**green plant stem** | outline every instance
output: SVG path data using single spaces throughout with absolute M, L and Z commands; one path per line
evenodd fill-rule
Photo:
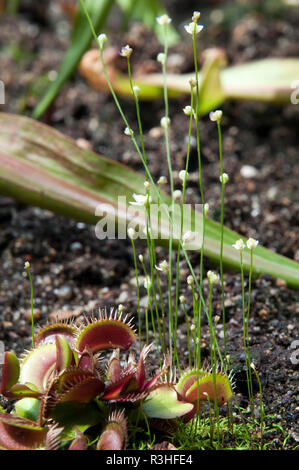
M 199 328 L 197 332 L 198 337 L 201 338 L 201 321 L 203 298 L 202 292 L 203 278 L 203 267 L 204 247 L 205 239 L 206 219 L 206 215 L 204 207 L 205 203 L 203 187 L 202 165 L 201 158 L 200 134 L 199 127 L 199 78 L 197 57 L 196 34 L 194 30 L 193 37 L 193 42 L 194 64 L 195 70 L 196 92 L 196 104 L 195 121 L 196 125 L 197 147 L 198 162 L 199 182 L 200 193 L 201 197 L 201 201 L 203 208 L 203 222 L 202 243 L 202 247 L 200 255 L 200 280 L 199 285 L 200 293 L 199 291 L 200 296 L 198 314 L 198 319 L 197 324 Z M 197 364 L 198 370 L 201 366 L 201 342 L 199 345 L 197 359 Z M 193 91 L 190 92 L 193 94 Z
M 88 20 L 95 39 L 99 47 L 101 64 L 102 66 L 104 75 L 113 98 L 123 120 L 126 126 L 130 128 L 129 124 L 120 105 L 120 104 L 109 79 L 103 58 L 103 51 L 96 34 L 88 12 L 86 8 L 83 0 L 80 0 L 85 13 Z M 184 255 L 193 278 L 197 288 L 199 292 L 201 302 L 208 319 L 208 312 L 202 293 L 202 283 L 199 284 L 189 257 L 183 245 L 182 239 L 179 239 L 178 242 Z M 146 172 L 154 190 L 156 194 L 161 202 L 160 194 L 154 182 L 151 174 L 145 162 L 142 154 L 139 148 L 136 139 L 132 133 L 131 138 L 137 152 L 144 166 Z M 224 364 L 221 353 L 219 349 L 218 343 L 216 342 L 217 347 L 222 366 L 224 367 Z M 173 229 L 173 222 L 172 217 L 168 215 L 172 227 Z
M 251 297 L 252 278 L 253 264 L 253 250 L 250 250 L 250 268 L 249 272 L 248 291 L 248 302 L 247 311 L 246 332 L 247 351 L 248 357 L 248 361 L 249 367 L 251 363 L 250 345 L 249 338 L 249 321 L 250 317 Z M 250 398 L 250 403 L 252 415 L 254 416 L 254 410 L 253 389 L 251 369 L 251 367 L 249 370 L 249 376 Z
M 183 213 L 183 209 L 185 201 L 186 191 L 186 187 L 188 174 L 190 154 L 191 144 L 191 138 L 193 115 L 193 94 L 191 94 L 191 101 L 190 105 L 191 107 L 191 112 L 189 125 L 188 138 L 188 144 L 186 161 L 185 168 L 185 177 L 183 183 L 182 201 L 180 207 L 180 239 L 183 235 L 183 219 L 184 221 Z M 180 251 L 180 245 L 178 246 L 177 255 L 176 278 L 176 294 L 175 317 L 174 340 L 174 344 L 176 344 L 177 323 L 178 319 L 178 314 L 179 292 L 179 282 L 180 276 L 179 269 L 181 249 Z M 177 363 L 179 367 L 179 360 L 177 356 Z
M 139 351 L 141 354 L 141 321 L 140 302 L 140 289 L 139 282 L 138 269 L 136 253 L 135 244 L 133 239 L 131 239 L 131 240 L 133 251 L 134 264 L 136 277 L 137 297 L 138 320 L 138 329 L 139 347 Z
M 33 304 L 33 285 L 32 278 L 29 266 L 28 268 L 25 269 L 27 270 L 30 282 L 31 296 L 31 321 L 32 339 L 32 348 L 36 347 L 35 346 L 34 337 L 34 321 Z
M 221 181 L 221 222 L 220 245 L 220 276 L 221 280 L 222 302 L 222 316 L 224 339 L 224 356 L 226 359 L 227 351 L 226 329 L 225 306 L 224 280 L 223 277 L 223 255 L 224 233 L 224 203 L 225 183 L 223 177 L 223 156 L 222 141 L 221 124 L 220 119 L 217 123 L 219 144 L 220 169 Z
M 243 336 L 244 352 L 246 371 L 246 376 L 248 392 L 249 400 L 251 409 L 251 413 L 252 411 L 251 402 L 252 404 L 249 376 L 250 372 L 250 363 L 248 363 L 247 339 L 246 333 L 247 331 L 246 323 L 245 302 L 245 283 L 244 279 L 243 258 L 243 253 L 241 249 L 240 254 L 240 266 L 241 270 L 242 286 L 242 307 L 243 329 Z

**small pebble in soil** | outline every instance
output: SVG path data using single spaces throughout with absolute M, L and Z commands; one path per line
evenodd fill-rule
M 40 310 L 36 308 L 34 308 L 33 311 L 33 319 L 34 323 L 40 319 Z M 25 313 L 25 317 L 26 321 L 31 322 L 32 315 L 31 314 L 31 309 L 27 309 Z
M 245 165 L 241 167 L 240 172 L 241 176 L 244 178 L 255 178 L 258 174 L 258 172 L 256 168 L 250 165 Z
M 60 299 L 65 300 L 69 300 L 72 298 L 73 292 L 71 287 L 66 285 L 62 286 L 60 288 L 54 289 L 54 294 Z

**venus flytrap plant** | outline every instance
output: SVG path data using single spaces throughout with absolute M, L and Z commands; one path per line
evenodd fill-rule
M 120 450 L 126 447 L 127 439 L 127 420 L 124 414 L 123 404 L 128 403 L 140 407 L 147 418 L 170 419 L 181 418 L 188 422 L 197 410 L 197 402 L 201 408 L 207 396 L 214 400 L 215 390 L 212 386 L 212 375 L 206 370 L 196 371 L 192 370 L 182 373 L 178 382 L 162 380 L 171 364 L 166 356 L 161 369 L 151 378 L 147 377 L 146 359 L 152 349 L 151 345 L 143 347 L 137 362 L 132 352 L 124 363 L 120 358 L 120 351 L 127 351 L 133 346 L 137 336 L 130 319 L 121 312 L 111 310 L 109 316 L 106 311 L 101 311 L 99 316 L 80 326 L 75 326 L 68 323 L 54 323 L 41 328 L 35 335 L 35 348 L 24 354 L 21 363 L 12 352 L 5 352 L 0 391 L 4 397 L 16 399 L 15 408 L 16 412 L 10 414 L 0 409 L 0 448 L 24 450 L 39 448 L 58 449 L 62 443 L 62 432 L 65 427 L 74 433 L 70 449 L 86 449 L 89 430 L 98 450 Z M 216 400 L 219 406 L 230 400 L 232 393 L 230 383 L 224 375 L 217 374 Z M 93 435 L 94 426 L 106 422 L 105 427 L 99 435 Z M 121 407 L 106 418 L 107 408 L 111 404 Z M 103 355 L 109 350 L 113 351 L 105 365 Z M 76 431 L 78 422 L 84 426 L 84 434 Z

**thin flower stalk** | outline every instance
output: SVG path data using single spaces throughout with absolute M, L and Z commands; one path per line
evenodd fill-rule
M 222 140 L 221 123 L 221 119 L 218 119 L 217 122 L 218 133 L 219 145 L 220 169 L 221 181 L 221 221 L 220 244 L 220 275 L 221 281 L 222 303 L 222 316 L 224 339 L 224 355 L 226 358 L 227 352 L 226 328 L 225 307 L 225 294 L 224 289 L 223 266 L 223 256 L 224 234 L 224 204 L 225 184 L 225 180 L 223 176 L 223 155 Z
M 186 191 L 186 187 L 188 174 L 189 164 L 191 145 L 191 139 L 193 116 L 193 112 L 191 112 L 190 115 L 189 127 L 188 136 L 188 144 L 186 160 L 185 168 L 185 172 L 183 175 L 183 188 L 181 205 L 180 210 L 180 237 L 183 238 L 183 208 L 185 201 Z M 176 281 L 176 296 L 175 317 L 174 340 L 174 344 L 176 344 L 176 338 L 178 315 L 179 289 L 179 284 L 180 276 L 179 269 L 181 249 L 179 244 L 177 252 Z M 191 101 L 190 105 L 192 111 L 193 109 L 193 93 L 191 93 Z M 177 356 L 177 362 L 179 366 L 179 361 Z

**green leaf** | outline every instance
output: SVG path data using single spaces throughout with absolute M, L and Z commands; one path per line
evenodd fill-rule
M 103 415 L 102 414 L 94 403 L 65 402 L 56 406 L 52 412 L 51 417 L 56 421 L 63 425 L 66 429 L 71 429 L 75 426 L 80 428 L 81 430 L 87 427 L 95 425 L 101 423 L 103 419 Z
M 41 117 L 51 104 L 58 94 L 63 86 L 69 79 L 77 68 L 77 66 L 83 55 L 90 46 L 92 41 L 93 36 L 88 24 L 84 13 L 81 7 L 79 7 L 71 39 L 71 44 L 64 57 L 60 66 L 56 80 L 55 80 L 47 91 L 45 95 L 34 111 L 33 116 L 37 119 Z M 114 0 L 86 0 L 86 5 L 96 30 L 98 31 L 105 26 L 106 20 L 109 12 L 114 3 Z
M 19 416 L 36 422 L 38 420 L 40 404 L 40 400 L 39 400 L 35 398 L 24 398 L 19 400 L 15 403 L 15 407 L 16 413 Z
M 116 215 L 119 227 L 125 235 L 125 224 L 127 220 L 127 202 L 133 200 L 132 193 L 144 194 L 144 178 L 127 167 L 91 152 L 80 148 L 70 139 L 51 128 L 26 117 L 0 113 L 0 192 L 27 204 L 38 206 L 69 217 L 91 224 L 98 224 L 100 216 L 95 215 L 99 204 L 107 204 L 109 208 L 108 220 Z M 254 274 L 258 275 L 266 273 L 285 280 L 289 286 L 299 289 L 299 263 L 279 255 L 259 245 L 254 252 Z M 218 261 L 220 254 L 220 225 L 207 218 L 205 245 L 205 254 L 214 261 Z M 224 244 L 223 261 L 225 266 L 239 270 L 240 259 L 239 254 L 232 246 L 242 236 L 225 227 L 224 234 Z M 244 269 L 248 271 L 250 264 L 250 253 L 246 249 L 243 254 Z M 199 219 L 202 215 L 194 211 L 188 216 L 190 224 Z M 162 193 L 163 203 L 170 205 L 170 198 Z M 175 223 L 174 232 L 180 232 L 179 219 Z M 162 223 L 162 233 L 167 236 L 167 231 Z M 157 201 L 156 196 L 152 193 L 153 201 Z M 158 239 L 162 243 L 167 241 Z M 123 197 L 119 202 L 118 197 Z
M 179 401 L 177 393 L 175 389 L 167 384 L 162 384 L 149 393 L 148 397 L 147 397 L 142 405 L 143 410 L 149 418 L 172 419 L 180 417 L 192 411 L 194 407 L 193 403 L 188 403 L 183 401 Z
M 225 58 L 222 51 L 215 49 L 205 50 L 205 60 L 199 75 L 199 114 L 203 116 L 216 109 L 226 100 L 256 101 L 283 104 L 290 104 L 292 90 L 292 84 L 298 80 L 299 72 L 299 58 L 291 58 L 264 59 L 224 68 Z M 149 99 L 160 98 L 163 88 L 164 79 L 162 74 L 135 75 L 134 80 L 140 88 L 139 98 L 144 100 Z M 189 79 L 195 77 L 194 73 L 190 74 L 167 74 L 167 85 L 170 97 L 176 97 L 181 94 L 190 94 L 190 88 Z M 116 93 L 132 96 L 127 78 L 117 72 L 113 83 Z M 88 74 L 83 69 L 82 73 L 88 80 Z M 93 81 L 95 77 L 93 73 Z

